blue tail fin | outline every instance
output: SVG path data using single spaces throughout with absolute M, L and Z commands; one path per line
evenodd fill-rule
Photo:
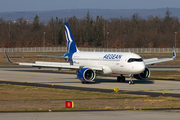
M 65 32 L 67 44 L 67 49 L 68 53 L 80 52 L 79 51 L 77 48 L 73 37 L 68 23 L 66 21 L 65 26 Z
M 174 46 L 172 46 L 173 55 L 172 59 L 173 57 L 173 59 L 176 58 L 176 54 L 174 48 Z

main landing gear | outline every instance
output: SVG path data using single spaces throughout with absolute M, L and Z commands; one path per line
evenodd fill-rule
M 120 81 L 125 82 L 125 77 L 122 75 L 117 77 L 117 82 L 122 82 Z

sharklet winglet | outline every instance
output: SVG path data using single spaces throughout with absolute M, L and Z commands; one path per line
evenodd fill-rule
M 13 63 L 10 59 L 6 51 L 5 49 L 5 51 L 6 55 L 9 62 Z

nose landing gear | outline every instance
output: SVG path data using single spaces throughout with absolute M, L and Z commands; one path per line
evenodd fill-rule
M 134 84 L 133 80 L 132 79 L 133 75 L 132 74 L 128 75 L 130 76 L 129 85 Z

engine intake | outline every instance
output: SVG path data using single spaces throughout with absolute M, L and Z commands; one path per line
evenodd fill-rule
M 86 68 L 82 68 L 84 69 L 80 69 L 77 73 L 77 77 L 82 81 L 93 81 L 95 79 L 96 75 L 95 71 L 91 70 L 93 69 Z
M 149 78 L 150 74 L 150 70 L 146 67 L 144 71 L 142 73 L 134 75 L 133 77 L 137 79 L 142 79 L 143 80 Z

